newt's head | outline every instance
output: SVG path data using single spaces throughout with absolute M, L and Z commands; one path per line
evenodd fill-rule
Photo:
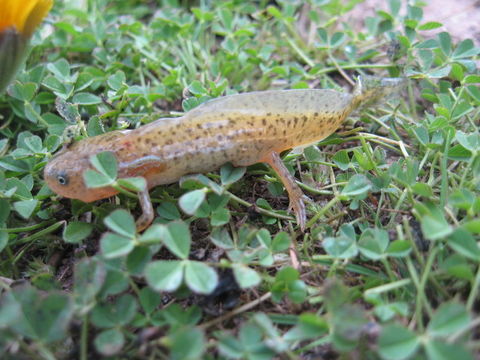
M 112 187 L 88 188 L 84 181 L 83 173 L 88 169 L 94 169 L 90 162 L 90 158 L 97 153 L 108 150 L 108 144 L 114 144 L 119 135 L 114 132 L 107 134 L 89 138 L 80 141 L 67 148 L 63 149 L 59 152 L 49 161 L 44 170 L 44 180 L 52 191 L 64 197 L 78 199 L 85 202 L 89 202 L 109 197 L 117 193 Z

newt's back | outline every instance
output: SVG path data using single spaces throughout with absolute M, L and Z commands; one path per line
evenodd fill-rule
M 199 106 L 178 119 L 161 119 L 139 129 L 130 135 L 134 142 L 146 144 L 150 150 L 149 154 L 157 156 L 159 160 L 166 163 L 173 177 L 189 173 L 209 171 L 229 161 L 238 166 L 244 166 L 258 162 L 271 151 L 282 151 L 298 145 L 306 144 L 324 138 L 334 131 L 350 111 L 349 106 L 352 100 L 352 95 L 331 90 L 315 90 L 290 90 L 255 92 L 228 96 L 212 100 Z M 155 184 L 171 182 L 170 177 L 164 174 L 153 181 Z

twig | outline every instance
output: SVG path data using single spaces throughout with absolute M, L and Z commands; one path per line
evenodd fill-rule
M 240 314 L 249 310 L 255 307 L 261 303 L 265 301 L 271 297 L 271 292 L 268 292 L 259 298 L 246 304 L 241 306 L 222 316 L 200 325 L 199 324 L 199 328 L 204 330 L 212 326 L 222 322 L 236 315 Z

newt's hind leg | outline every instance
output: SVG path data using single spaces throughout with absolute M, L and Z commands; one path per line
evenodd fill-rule
M 297 223 L 302 231 L 302 233 L 305 229 L 306 219 L 306 214 L 305 205 L 303 199 L 305 196 L 300 188 L 296 183 L 294 178 L 285 166 L 278 153 L 273 151 L 269 155 L 262 159 L 262 161 L 268 163 L 273 169 L 276 172 L 288 193 L 290 202 L 289 209 L 293 209 L 296 215 Z
M 137 219 L 136 224 L 137 231 L 140 232 L 147 228 L 152 222 L 154 218 L 154 212 L 148 189 L 146 186 L 145 189 L 138 193 L 140 205 L 142 210 L 142 215 Z

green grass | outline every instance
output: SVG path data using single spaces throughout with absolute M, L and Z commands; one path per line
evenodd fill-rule
M 472 359 L 480 353 L 479 329 L 480 241 L 480 95 L 479 50 L 470 39 L 455 43 L 446 31 L 432 36 L 430 31 L 442 24 L 422 21 L 421 4 L 409 7 L 407 13 L 399 11 L 400 1 L 389 0 L 389 10 L 364 19 L 364 30 L 354 29 L 341 19 L 358 1 L 279 1 L 217 1 L 196 3 L 165 1 L 161 7 L 155 2 L 90 0 L 85 8 L 74 10 L 59 0 L 42 28 L 37 31 L 26 67 L 0 98 L 1 129 L 0 152 L 0 350 L 4 358 L 92 358 L 122 354 L 117 358 L 232 359 L 382 358 Z M 152 189 L 151 195 L 156 211 L 155 224 L 142 234 L 136 234 L 134 223 L 140 212 L 135 189 L 142 185 L 137 179 L 116 180 L 116 168 L 104 153 L 97 158 L 95 179 L 131 189 L 112 199 L 88 204 L 55 196 L 42 181 L 42 168 L 64 141 L 123 128 L 134 128 L 161 116 L 177 115 L 213 97 L 254 90 L 317 87 L 349 91 L 357 74 L 410 77 L 406 91 L 387 102 L 355 113 L 336 134 L 301 153 L 285 153 L 284 160 L 309 198 L 307 231 L 302 235 L 287 208 L 289 200 L 274 173 L 262 164 L 239 170 L 227 165 L 217 172 L 183 178 L 179 183 Z

